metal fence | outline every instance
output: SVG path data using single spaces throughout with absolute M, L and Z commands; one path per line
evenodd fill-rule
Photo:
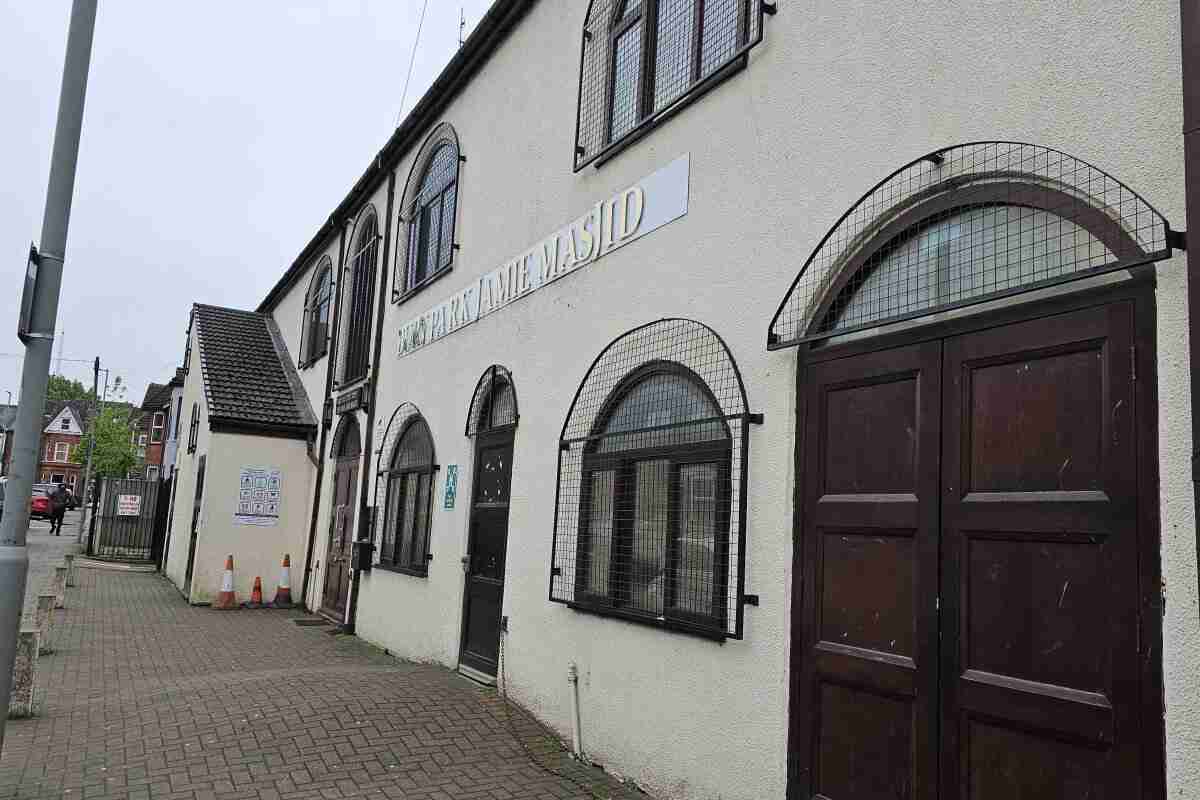
M 93 557 L 125 561 L 153 561 L 161 551 L 166 519 L 165 510 L 159 507 L 168 503 L 170 483 L 155 480 L 107 478 L 100 480 L 93 501 L 93 522 L 89 530 L 88 554 Z

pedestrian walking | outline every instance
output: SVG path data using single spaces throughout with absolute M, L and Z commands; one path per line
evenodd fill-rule
M 70 501 L 70 492 L 64 484 L 59 484 L 51 496 L 51 532 L 55 535 L 61 535 L 61 529 L 66 511 Z

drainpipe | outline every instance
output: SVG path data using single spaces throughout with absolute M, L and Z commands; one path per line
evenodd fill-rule
M 1200 232 L 1200 4 L 1195 0 L 1181 0 L 1181 33 L 1185 169 L 1186 230 Z M 1192 474 L 1195 508 L 1200 511 L 1200 405 L 1197 401 L 1200 397 L 1200 247 L 1187 250 L 1187 275 L 1190 381 L 1192 409 Z M 1200 536 L 1197 540 L 1197 561 L 1200 566 Z
M 388 267 L 390 250 L 395 178 L 395 169 L 388 176 L 388 183 L 383 251 L 380 267 L 379 295 L 376 316 L 377 324 L 369 383 L 370 397 L 367 410 L 367 420 L 362 452 L 363 464 L 358 513 L 358 541 L 368 540 L 372 534 L 372 528 L 367 513 L 369 491 L 376 481 L 368 481 L 369 466 L 373 448 L 374 430 L 378 392 L 377 384 L 380 367 L 381 351 L 390 272 Z M 348 616 L 346 631 L 353 634 L 355 630 L 357 606 L 361 571 L 355 571 L 350 588 Z
M 309 531 L 306 546 L 305 569 L 300 597 L 302 605 L 307 609 L 310 580 L 313 571 L 312 560 L 315 538 L 317 528 L 326 455 L 325 451 L 328 428 L 324 418 L 324 407 L 332 398 L 333 365 L 335 361 L 336 333 L 338 329 L 342 303 L 335 303 L 333 320 L 327 336 L 333 340 L 326 353 L 327 369 L 325 385 L 325 394 L 321 406 L 319 447 L 317 453 L 318 469 L 314 491 Z M 345 252 L 345 226 L 340 229 L 338 266 L 334 272 L 335 278 L 331 280 L 331 297 L 338 297 L 338 286 L 340 286 Z

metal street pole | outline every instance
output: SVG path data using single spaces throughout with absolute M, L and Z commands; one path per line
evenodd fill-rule
M 100 360 L 98 356 L 94 360 L 93 400 L 91 419 L 91 431 L 82 492 L 83 501 L 81 505 L 82 511 L 80 517 L 77 535 L 77 543 L 82 543 L 86 519 L 88 515 L 88 488 L 90 484 L 96 439 L 96 425 L 98 421 L 99 405 L 99 394 L 98 381 L 100 369 Z
M 37 457 L 56 322 L 94 27 L 98 0 L 73 0 L 44 215 L 37 278 L 30 313 L 17 417 L 14 429 L 12 468 L 6 492 L 6 511 L 0 524 L 0 699 L 8 705 L 28 568 L 26 541 L 32 483 L 37 464 Z M 6 714 L 0 714 L 0 744 L 2 748 Z

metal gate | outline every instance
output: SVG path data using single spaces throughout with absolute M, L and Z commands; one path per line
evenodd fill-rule
M 156 521 L 162 483 L 156 480 L 104 478 L 100 480 L 97 495 L 94 501 L 94 524 L 90 527 L 88 553 L 91 557 L 128 561 L 151 561 L 156 549 Z

